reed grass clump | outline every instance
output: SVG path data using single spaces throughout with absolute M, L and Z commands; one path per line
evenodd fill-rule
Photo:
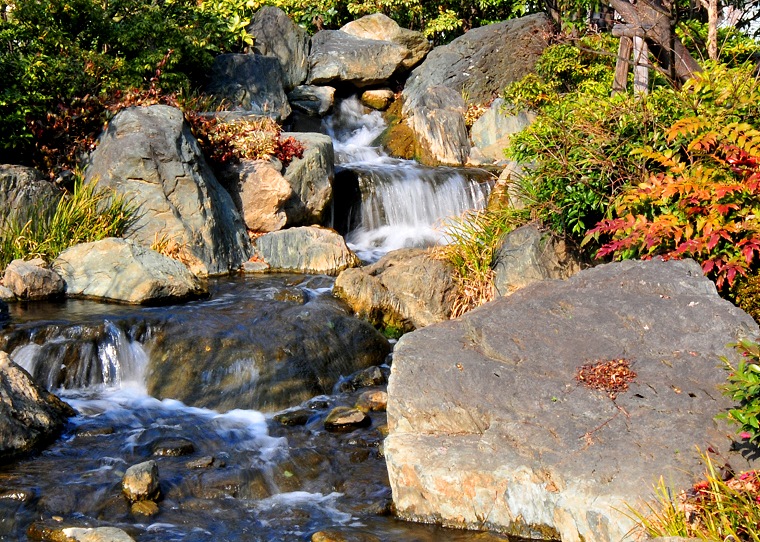
M 674 495 L 661 478 L 656 490 L 656 504 L 650 504 L 644 512 L 631 509 L 632 514 L 646 534 L 652 537 L 678 536 L 678 537 L 737 542 L 760 542 L 760 476 L 756 471 L 745 472 L 726 479 L 707 454 L 703 454 L 702 458 L 706 466 L 705 479 L 688 490 Z
M 474 308 L 493 299 L 495 295 L 494 278 L 494 258 L 502 237 L 510 231 L 527 221 L 522 212 L 508 207 L 498 209 L 490 209 L 478 211 L 468 211 L 459 217 L 449 220 L 443 230 L 449 244 L 435 248 L 434 255 L 442 260 L 447 261 L 454 267 L 458 291 L 451 317 L 457 317 Z
M 33 213 L 34 218 L 24 222 L 13 214 L 6 216 L 0 223 L 0 269 L 4 269 L 12 260 L 38 257 L 51 261 L 67 248 L 77 244 L 95 241 L 109 237 L 121 237 L 137 218 L 138 209 L 123 196 L 114 195 L 102 190 L 98 190 L 95 184 L 84 184 L 81 172 L 76 172 L 73 190 L 62 197 L 53 211 Z

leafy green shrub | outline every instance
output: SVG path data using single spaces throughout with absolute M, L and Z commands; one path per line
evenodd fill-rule
M 751 316 L 760 324 L 760 274 L 756 271 L 745 277 L 739 277 L 730 292 L 729 299 L 738 307 L 746 312 Z
M 144 0 L 113 0 L 105 3 L 94 0 L 40 0 L 15 3 L 6 19 L 0 19 L 0 131 L 4 136 L 0 141 L 0 161 L 12 161 L 21 156 L 30 157 L 38 130 L 49 122 L 48 114 L 59 115 L 61 108 L 75 108 L 121 89 L 144 88 L 157 65 L 162 63 L 162 85 L 167 92 L 196 87 L 202 84 L 215 53 L 238 50 L 247 44 L 241 38 L 241 30 L 247 23 L 246 14 L 251 12 L 248 0 L 236 0 L 151 2 Z
M 723 391 L 726 396 L 739 403 L 739 406 L 731 409 L 726 413 L 719 416 L 739 426 L 741 436 L 756 443 L 760 443 L 760 344 L 744 340 L 735 345 L 736 349 L 742 354 L 743 358 L 735 368 L 726 357 L 722 358 L 725 368 L 729 373 L 728 382 Z
M 718 60 L 723 63 L 740 64 L 750 61 L 760 52 L 760 42 L 751 38 L 730 25 L 718 27 Z M 707 59 L 707 42 L 708 24 L 695 19 L 683 21 L 677 28 L 677 36 L 696 58 Z
M 67 248 L 76 244 L 94 241 L 110 237 L 121 237 L 137 217 L 138 210 L 122 197 L 114 197 L 103 191 L 99 191 L 94 184 L 84 184 L 81 173 L 76 173 L 73 191 L 63 196 L 52 214 L 37 216 L 35 220 L 22 223 L 11 214 L 0 225 L 0 269 L 4 269 L 12 260 L 21 258 L 38 257 L 51 261 Z

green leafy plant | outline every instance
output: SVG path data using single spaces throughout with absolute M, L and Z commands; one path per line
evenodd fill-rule
M 494 298 L 495 290 L 493 283 L 494 276 L 495 254 L 503 235 L 526 221 L 525 215 L 508 207 L 495 210 L 471 211 L 447 222 L 444 231 L 448 244 L 437 247 L 434 251 L 435 256 L 452 264 L 455 271 L 455 279 L 458 285 L 458 293 L 451 316 L 456 317 Z
M 705 479 L 688 490 L 676 494 L 667 486 L 661 478 L 655 490 L 656 504 L 648 504 L 644 512 L 630 507 L 630 515 L 636 520 L 643 531 L 651 538 L 673 536 L 711 540 L 733 540 L 737 542 L 760 542 L 760 507 L 757 502 L 760 497 L 760 477 L 757 472 L 751 471 L 738 474 L 726 480 L 708 454 L 701 454 L 706 467 Z
M 40 257 L 50 262 L 67 248 L 76 244 L 94 241 L 110 237 L 121 237 L 138 217 L 138 210 L 123 197 L 113 196 L 102 190 L 98 190 L 96 184 L 84 184 L 81 172 L 76 172 L 73 191 L 63 196 L 52 213 L 36 215 L 34 220 L 21 223 L 12 213 L 0 225 L 0 269 L 4 269 L 10 261 L 20 258 Z
M 756 443 L 760 443 L 760 345 L 752 341 L 744 340 L 733 346 L 741 353 L 742 358 L 736 367 L 725 357 L 720 358 L 729 374 L 728 382 L 723 389 L 724 395 L 739 403 L 739 406 L 731 409 L 726 413 L 719 416 L 738 426 L 742 437 L 750 440 Z

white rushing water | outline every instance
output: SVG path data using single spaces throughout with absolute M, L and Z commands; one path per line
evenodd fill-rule
M 389 251 L 405 247 L 424 247 L 444 242 L 445 221 L 473 209 L 481 209 L 485 207 L 491 186 L 483 172 L 458 168 L 429 168 L 412 161 L 391 158 L 377 146 L 373 146 L 386 128 L 383 118 L 377 110 L 367 113 L 357 98 L 353 97 L 342 101 L 336 114 L 326 120 L 324 128 L 333 139 L 337 162 L 340 168 L 354 172 L 358 178 L 362 201 L 351 209 L 351 221 L 353 226 L 345 237 L 349 245 L 364 261 L 374 261 Z

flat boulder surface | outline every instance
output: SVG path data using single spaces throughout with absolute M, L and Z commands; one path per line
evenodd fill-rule
M 738 471 L 752 467 L 744 457 L 729 451 L 736 430 L 713 417 L 734 405 L 719 392 L 727 377 L 719 359 L 722 355 L 736 361 L 738 354 L 726 344 L 758 335 L 758 325 L 745 313 L 722 299 L 694 261 L 617 262 L 585 270 L 566 280 L 536 283 L 473 311 L 458 320 L 433 325 L 403 336 L 396 347 L 388 391 L 389 434 L 384 446 L 395 505 L 400 517 L 461 527 L 494 529 L 527 537 L 568 540 L 618 541 L 634 526 L 627 508 L 651 499 L 659 476 L 678 492 L 700 479 L 704 470 L 697 449 L 714 448 Z M 578 378 L 584 365 L 611 364 L 626 361 L 635 375 L 616 395 L 584 385 Z
M 261 259 L 268 264 L 272 270 L 279 271 L 318 274 L 336 275 L 345 269 L 359 265 L 359 259 L 347 246 L 342 236 L 330 229 L 313 226 L 286 229 L 269 233 L 256 238 L 256 250 Z

